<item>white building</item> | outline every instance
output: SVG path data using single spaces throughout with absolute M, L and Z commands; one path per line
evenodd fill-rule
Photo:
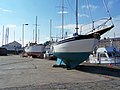
M 22 50 L 22 45 L 19 43 L 15 41 L 12 42 L 7 44 L 2 46 L 2 47 L 7 49 L 8 53 L 12 53 L 17 52 L 18 53 L 22 51 L 23 49 Z

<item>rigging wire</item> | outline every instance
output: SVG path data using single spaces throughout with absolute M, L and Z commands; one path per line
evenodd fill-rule
M 105 9 L 106 9 L 106 12 L 109 18 L 107 18 L 107 22 L 106 20 L 105 24 L 110 20 L 113 26 L 114 26 L 110 12 L 105 0 L 103 0 L 103 4 Z M 110 32 L 110 31 L 106 33 L 106 37 Z
M 68 23 L 68 25 L 72 23 L 72 16 L 70 14 L 71 11 L 74 12 L 74 10 L 71 5 L 69 1 L 70 0 L 65 0 L 65 2 L 67 5 L 67 9 L 68 11 L 66 19 L 68 19 L 67 25 Z M 69 33 L 70 33 L 71 27 L 69 25 L 67 30 L 66 28 L 65 34 L 66 32 Z M 70 7 L 70 11 L 69 9 Z M 73 13 L 72 12 L 72 14 L 73 14 Z M 68 36 L 67 35 L 67 37 L 68 37 Z
M 110 12 L 107 5 L 105 0 L 103 0 L 103 4 L 109 18 L 106 18 L 106 21 L 98 26 L 94 28 L 93 29 L 92 31 L 96 29 L 106 25 L 107 23 L 107 22 L 111 21 L 113 28 L 114 26 L 111 15 L 110 16 Z M 86 0 L 88 4 L 89 4 L 88 0 Z M 94 23 L 95 22 L 97 21 L 93 21 L 93 25 Z M 92 17 L 91 15 L 91 19 L 92 21 Z M 87 7 L 89 8 L 89 6 Z M 89 10 L 90 10 L 91 9 L 89 9 Z M 101 20 L 102 20 L 102 19 L 101 18 Z M 90 30 L 90 32 L 91 32 L 91 31 Z
M 107 13 L 109 18 L 108 20 L 111 20 L 112 25 L 114 25 L 112 19 L 111 14 L 110 16 L 110 12 L 107 5 L 105 0 L 103 0 L 103 3 Z
M 73 12 L 75 13 L 75 11 L 71 5 L 69 1 L 70 0 L 67 0 L 68 4 L 72 11 Z
M 69 24 L 72 24 L 75 19 L 72 18 L 75 18 L 76 14 L 75 15 L 76 12 L 73 6 L 73 2 L 71 5 L 71 0 L 65 0 L 67 5 L 68 5 L 69 13 L 69 18 L 68 16 L 66 17 L 70 19 L 69 20 Z M 70 27 L 72 26 L 69 26 L 70 32 L 68 33 L 73 34 L 73 31 L 76 31 L 72 28 Z
M 110 12 L 109 11 L 105 0 L 103 0 L 103 4 L 108 15 L 108 17 L 112 18 L 111 17 Z
M 94 31 L 94 22 L 91 11 L 89 2 L 90 1 L 86 0 L 87 5 L 89 10 L 90 18 L 92 22 L 92 28 Z

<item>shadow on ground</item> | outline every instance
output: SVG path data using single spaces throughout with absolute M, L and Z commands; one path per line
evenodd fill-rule
M 110 66 L 97 64 L 93 65 L 95 64 L 82 64 L 84 65 L 80 65 L 75 68 L 75 70 L 76 70 L 88 73 L 97 74 L 105 75 L 115 77 L 119 77 L 120 79 L 120 67 Z M 65 65 L 53 65 L 53 67 L 58 68 L 64 68 L 65 69 L 66 68 L 68 70 L 74 70 L 70 68 L 69 68 Z
M 98 65 L 94 66 L 90 65 L 91 66 L 87 65 L 80 65 L 75 69 L 83 72 L 85 72 L 95 74 L 99 74 L 104 75 L 116 77 L 120 77 L 120 68 L 117 68 L 105 66 L 96 66 Z

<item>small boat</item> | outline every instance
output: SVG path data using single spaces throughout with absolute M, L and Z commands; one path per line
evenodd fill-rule
M 81 63 L 88 59 L 91 52 L 93 51 L 99 40 L 101 35 L 110 30 L 115 26 L 113 25 L 109 26 L 105 26 L 105 27 L 100 29 L 96 28 L 93 29 L 94 32 L 89 33 L 86 35 L 79 35 L 78 32 L 78 28 L 79 30 L 78 25 L 78 0 L 76 0 L 76 31 L 75 35 L 74 33 L 72 37 L 63 39 L 58 41 L 53 47 L 53 53 L 56 57 L 61 59 L 66 65 L 66 66 L 70 68 L 74 68 Z M 108 21 L 112 19 L 113 18 L 110 18 L 106 20 L 108 20 Z M 97 29 L 97 31 L 94 30 Z M 105 23 L 107 23 L 106 21 Z
M 106 47 L 101 47 L 97 49 L 96 54 L 91 54 L 89 58 L 89 62 L 91 63 L 104 64 L 120 64 L 120 53 L 118 48 L 113 46 L 108 46 Z
M 53 46 L 55 42 L 51 41 L 50 40 L 48 45 L 43 44 L 45 45 L 45 51 L 44 58 L 47 59 L 52 60 L 56 60 L 56 58 L 53 54 L 52 47 Z
M 0 47 L 0 56 L 7 56 L 7 49 L 2 47 Z
M 32 56 L 33 58 L 40 57 L 38 58 L 43 58 L 43 55 L 45 46 L 42 44 L 30 43 L 25 47 L 24 51 L 25 49 L 25 53 L 29 56 Z

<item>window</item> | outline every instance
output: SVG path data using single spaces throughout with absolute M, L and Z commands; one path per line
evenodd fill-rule
M 101 56 L 99 57 L 105 57 L 107 56 L 103 53 L 99 55 Z
M 113 56 L 112 53 L 107 53 L 109 57 L 112 57 Z

